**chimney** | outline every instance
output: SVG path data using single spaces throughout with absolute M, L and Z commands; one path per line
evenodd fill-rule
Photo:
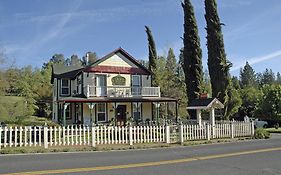
M 201 93 L 199 97 L 199 99 L 207 99 L 208 97 L 208 93 Z

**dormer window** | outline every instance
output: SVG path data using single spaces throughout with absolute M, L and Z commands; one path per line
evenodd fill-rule
M 69 95 L 70 95 L 70 80 L 66 79 L 62 79 L 61 82 L 61 95 L 66 95 L 64 96 Z

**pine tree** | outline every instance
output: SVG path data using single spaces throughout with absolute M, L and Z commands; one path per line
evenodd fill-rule
M 257 84 L 257 80 L 255 72 L 251 66 L 250 66 L 248 62 L 246 62 L 246 64 L 243 69 L 241 67 L 240 74 L 240 84 L 242 88 L 253 86 L 256 86 Z
M 153 38 L 152 33 L 149 27 L 147 26 L 145 26 L 146 31 L 147 35 L 148 42 L 149 56 L 149 70 L 151 71 L 152 75 L 152 86 L 157 86 L 157 84 L 155 78 L 156 78 L 155 75 L 156 67 L 157 53 L 155 43 Z
M 273 69 L 269 69 L 265 68 L 267 69 L 262 73 L 260 79 L 261 77 L 260 81 L 260 85 L 262 86 L 266 84 L 270 85 L 273 84 L 274 84 L 275 80 L 275 75 L 273 71 L 271 70 Z
M 200 47 L 200 39 L 198 35 L 198 29 L 194 13 L 193 7 L 190 1 L 191 0 L 185 0 L 182 4 L 183 9 L 184 13 L 184 30 L 183 41 L 184 45 L 183 52 L 183 64 L 182 64 L 185 75 L 186 89 L 189 104 L 192 100 L 196 99 L 201 91 L 202 81 L 203 81 L 202 60 L 202 51 Z M 192 113 L 191 116 L 193 116 Z
M 87 52 L 85 56 L 83 56 L 81 61 L 83 66 L 86 66 L 91 64 L 95 62 L 98 58 L 97 54 L 95 53 L 97 52 L 89 52 L 91 51 Z
M 222 32 L 221 25 L 224 25 L 220 21 L 217 10 L 216 0 L 205 0 L 205 10 L 206 12 L 205 17 L 207 25 L 206 29 L 207 31 L 207 37 L 208 59 L 208 65 L 211 82 L 212 88 L 212 96 L 219 98 L 220 101 L 226 104 L 228 99 L 228 90 L 230 90 L 231 79 L 230 78 L 229 70 L 232 64 L 227 60 L 224 47 L 223 35 Z M 227 106 L 226 109 L 227 111 Z
M 277 72 L 276 81 L 277 84 L 281 84 L 281 76 L 279 72 Z
M 168 54 L 166 62 L 166 66 L 165 66 L 169 74 L 173 75 L 174 74 L 175 74 L 177 63 L 176 58 L 174 52 L 172 48 L 170 48 L 168 52 Z

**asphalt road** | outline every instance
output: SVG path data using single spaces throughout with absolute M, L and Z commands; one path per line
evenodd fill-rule
M 30 175 L 41 174 L 53 174 L 57 173 L 78 175 L 82 174 L 109 175 L 124 175 L 128 174 L 137 175 L 154 175 L 158 174 L 169 175 L 238 175 L 281 175 L 281 136 L 274 135 L 273 139 L 265 140 L 258 140 L 219 144 L 205 145 L 187 147 L 165 148 L 161 149 L 139 150 L 100 152 L 69 153 L 47 154 L 25 155 L 0 155 L 0 174 L 8 174 L 15 173 L 25 175 L 28 171 Z

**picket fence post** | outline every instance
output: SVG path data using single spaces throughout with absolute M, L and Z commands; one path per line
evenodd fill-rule
M 132 135 L 133 137 L 132 132 L 132 126 L 130 124 L 129 129 L 129 144 L 132 145 L 133 145 L 133 140 Z M 119 139 L 120 139 L 120 138 L 119 137 Z
M 96 137 L 95 128 L 96 127 L 92 126 L 92 147 L 96 147 Z
M 46 126 L 44 126 L 44 148 L 47 149 L 48 147 L 48 127 Z
M 234 136 L 234 124 L 235 123 L 231 122 L 231 137 L 233 140 Z
M 183 138 L 184 135 L 183 130 L 183 126 L 184 125 L 180 124 L 180 128 L 179 132 L 180 138 L 180 143 L 183 144 L 184 140 L 184 136 Z
M 170 144 L 168 143 L 170 143 L 170 126 L 168 125 L 166 125 L 166 143 Z
M 255 132 L 254 121 L 252 121 L 251 124 L 251 136 L 254 136 Z
M 210 139 L 210 126 L 207 122 L 206 127 L 206 129 L 207 133 L 206 131 L 207 137 L 208 142 Z

